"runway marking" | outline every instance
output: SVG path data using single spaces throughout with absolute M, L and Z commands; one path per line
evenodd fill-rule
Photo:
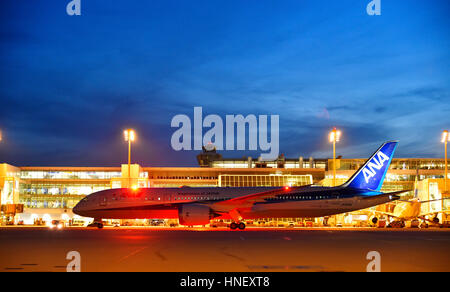
M 145 249 L 149 247 L 148 246 L 144 246 L 146 247 L 143 247 L 134 251 L 131 253 L 121 258 L 118 262 L 121 262 L 139 253 Z
M 229 253 L 225 250 L 226 248 L 227 247 L 223 248 L 222 248 L 221 252 L 223 252 L 221 253 L 229 257 L 236 259 L 240 261 L 245 261 L 245 259 L 235 255 Z
M 297 265 L 292 265 L 288 266 L 278 265 L 252 265 L 250 266 L 246 266 L 251 270 L 255 270 L 253 269 L 262 270 L 305 270 L 318 269 L 322 270 L 325 268 L 321 266 L 317 266 Z
M 168 259 L 163 255 L 162 255 L 160 251 L 156 251 L 155 254 L 156 255 L 163 261 L 165 261 Z
M 289 237 L 283 237 L 283 239 L 288 241 L 293 240 Z
M 36 266 L 39 264 L 19 264 L 22 266 Z
M 8 270 L 24 270 L 24 268 L 17 268 L 11 267 L 7 267 L 3 269 Z

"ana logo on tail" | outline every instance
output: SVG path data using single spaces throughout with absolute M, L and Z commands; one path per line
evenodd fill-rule
M 382 152 L 380 150 L 377 154 L 377 156 L 373 158 L 371 162 L 368 163 L 367 167 L 363 169 L 363 173 L 366 183 L 369 183 L 369 180 L 376 175 L 376 171 L 381 169 L 386 161 L 389 161 L 389 157 Z

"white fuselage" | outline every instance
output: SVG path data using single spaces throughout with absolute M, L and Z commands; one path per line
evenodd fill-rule
M 179 206 L 187 204 L 200 204 L 209 206 L 211 210 L 223 218 L 227 218 L 229 210 L 237 208 L 244 219 L 261 218 L 277 218 L 300 217 L 306 218 L 327 216 L 363 209 L 391 201 L 390 196 L 376 196 L 348 195 L 346 190 L 338 187 L 334 188 L 314 187 L 295 188 L 275 197 L 266 199 L 247 206 L 228 204 L 224 205 L 218 203 L 234 198 L 280 189 L 279 187 L 208 188 L 150 188 L 134 190 L 130 189 L 111 189 L 92 194 L 85 198 L 74 208 L 74 212 L 82 216 L 95 218 L 128 219 L 151 219 L 156 218 L 163 219 L 178 218 Z
M 397 218 L 401 220 L 408 220 L 415 219 L 420 216 L 421 210 L 421 203 L 419 200 L 415 199 L 408 202 L 399 202 L 395 207 L 393 211 L 393 215 Z

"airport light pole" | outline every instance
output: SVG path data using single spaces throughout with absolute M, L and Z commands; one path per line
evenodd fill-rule
M 136 137 L 134 130 L 130 129 L 128 129 L 124 131 L 124 138 L 127 143 L 128 141 L 128 188 L 132 187 L 131 186 L 131 142 L 134 142 L 135 140 L 135 135 Z
M 330 142 L 333 144 L 333 186 L 336 186 L 336 142 L 339 142 L 340 140 L 341 132 L 335 128 L 332 128 L 334 129 L 330 132 L 329 137 Z
M 450 142 L 450 136 L 448 131 L 446 129 L 442 134 L 442 143 L 444 143 L 445 153 L 445 162 L 444 160 L 445 165 L 445 169 L 444 186 L 444 191 L 447 192 L 448 190 L 447 185 L 448 171 L 447 152 L 447 145 L 449 140 Z

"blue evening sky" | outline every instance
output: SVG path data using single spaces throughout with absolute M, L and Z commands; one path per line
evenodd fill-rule
M 4 135 L 0 146 L 0 161 L 22 166 L 27 165 L 114 166 L 126 161 L 127 149 L 121 131 L 127 127 L 136 128 L 139 137 L 133 148 L 133 161 L 145 166 L 196 166 L 195 151 L 177 152 L 171 149 L 170 138 L 175 129 L 170 127 L 171 118 L 177 114 L 193 115 L 193 106 L 202 106 L 205 114 L 217 114 L 223 117 L 227 114 L 274 114 L 280 116 L 280 152 L 291 158 L 302 156 L 331 157 L 331 147 L 327 140 L 327 132 L 336 125 L 343 133 L 337 154 L 346 157 L 367 157 L 385 140 L 396 139 L 401 140 L 396 157 L 443 157 L 443 147 L 440 141 L 441 130 L 450 128 L 450 5 L 448 0 L 382 0 L 382 16 L 368 16 L 365 9 L 370 0 L 273 0 L 226 0 L 170 0 L 128 1 L 82 0 L 82 16 L 67 16 L 66 11 L 67 0 L 1 0 L 0 7 L 0 127 Z M 258 156 L 260 152 L 222 152 L 225 157 Z

